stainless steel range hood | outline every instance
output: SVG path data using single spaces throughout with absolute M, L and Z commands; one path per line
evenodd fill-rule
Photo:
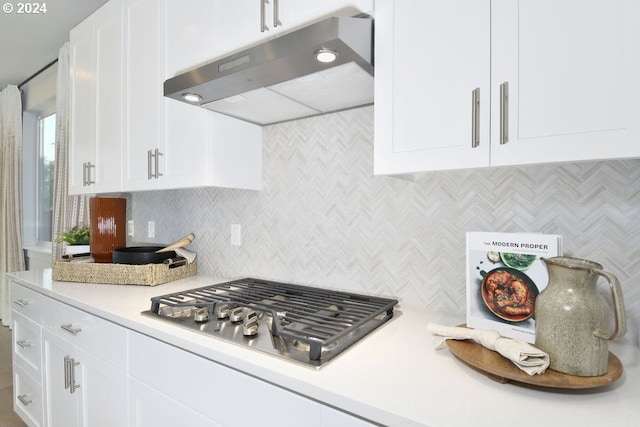
M 260 125 L 266 125 L 373 104 L 373 20 L 366 18 L 333 17 L 205 65 L 164 81 L 164 96 L 199 106 Z M 337 54 L 335 61 L 328 63 L 319 62 L 317 53 Z

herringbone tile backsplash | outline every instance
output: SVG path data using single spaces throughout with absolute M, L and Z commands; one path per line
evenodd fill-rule
M 594 260 L 619 277 L 622 284 L 629 320 L 629 332 L 624 339 L 638 344 L 640 323 L 640 160 L 630 160 L 496 168 L 418 174 L 414 183 L 392 177 L 373 177 L 373 106 L 359 109 L 265 127 L 263 151 L 263 192 L 210 188 L 136 193 L 131 196 L 132 214 L 137 225 L 153 219 L 156 223 L 156 242 L 170 242 L 192 231 L 198 236 L 190 248 L 198 252 L 199 274 L 230 276 L 255 276 L 400 298 L 401 305 L 451 313 L 465 318 L 465 231 L 537 232 L 562 234 L 566 254 Z M 230 246 L 230 224 L 242 225 L 242 246 Z M 148 241 L 138 225 L 135 240 Z

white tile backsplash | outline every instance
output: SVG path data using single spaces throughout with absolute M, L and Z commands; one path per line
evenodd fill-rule
M 402 305 L 448 312 L 465 317 L 465 231 L 515 231 L 554 233 L 563 234 L 565 254 L 595 260 L 621 279 L 630 325 L 626 339 L 638 343 L 640 308 L 640 178 L 640 160 L 628 160 L 478 169 L 418 174 L 414 183 L 392 177 L 373 177 L 373 106 L 271 126 L 264 128 L 263 167 L 264 190 L 260 192 L 212 188 L 135 193 L 130 196 L 131 214 L 137 225 L 155 220 L 157 242 L 168 243 L 194 231 L 197 240 L 189 247 L 198 253 L 199 273 L 229 276 L 255 276 L 398 297 Z M 242 246 L 230 245 L 231 224 L 241 224 Z M 134 240 L 149 241 L 138 226 Z

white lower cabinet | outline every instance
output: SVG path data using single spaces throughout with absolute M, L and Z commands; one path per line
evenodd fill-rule
M 187 426 L 210 427 L 223 427 L 182 403 L 162 393 L 139 381 L 132 378 L 129 383 L 130 401 L 130 408 L 129 427 L 164 427 Z
M 70 388 L 69 359 L 74 360 L 76 354 L 74 346 L 47 331 L 43 331 L 43 356 L 45 374 L 43 387 L 46 405 L 46 426 L 78 426 L 78 393 Z M 81 373 L 74 381 L 74 385 L 82 382 Z M 78 372 L 74 365 L 73 371 Z
M 178 411 L 183 404 L 210 420 L 214 426 L 229 427 L 254 425 L 280 427 L 297 427 L 303 425 L 307 427 L 320 427 L 320 404 L 314 401 L 190 353 L 157 340 L 131 332 L 129 345 L 130 351 L 129 367 L 132 378 L 146 384 L 172 401 Z M 153 415 L 138 413 L 139 418 L 144 419 Z M 173 372 L 179 372 L 179 375 L 168 375 Z M 275 412 L 274 408 L 286 408 Z M 160 424 L 168 427 L 176 424 Z M 161 359 L 151 355 L 162 355 Z
M 43 330 L 44 365 L 45 369 L 44 391 L 46 406 L 46 426 L 51 427 L 110 427 L 127 425 L 127 379 L 126 372 L 120 370 L 97 357 L 79 348 L 49 331 Z M 122 347 L 123 353 L 127 349 Z
M 93 315 L 32 291 L 12 281 L 13 332 L 14 403 L 14 409 L 29 426 L 62 427 L 102 427 L 127 426 L 128 406 L 126 360 L 126 329 Z
M 43 426 L 43 403 L 42 388 L 39 382 L 26 373 L 20 366 L 14 363 L 13 366 L 13 392 L 14 402 L 13 409 L 29 427 L 39 427 Z
M 14 409 L 29 427 L 173 427 L 177 426 L 230 427 L 257 425 L 268 427 L 363 427 L 377 425 L 301 395 L 126 328 L 33 291 L 12 280 L 11 285 L 13 307 L 14 343 L 13 347 Z
M 13 355 L 14 353 L 13 363 L 18 365 L 28 373 L 31 377 L 41 379 L 41 330 L 39 325 L 18 312 L 14 312 L 12 316 L 12 322 L 13 328 L 12 332 L 13 346 Z

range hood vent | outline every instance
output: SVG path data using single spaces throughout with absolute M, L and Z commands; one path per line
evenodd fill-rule
M 164 95 L 168 97 L 260 125 L 266 125 L 373 104 L 373 20 L 366 18 L 332 17 L 298 30 L 176 76 L 164 82 Z M 321 62 L 316 56 L 336 57 L 332 62 Z

